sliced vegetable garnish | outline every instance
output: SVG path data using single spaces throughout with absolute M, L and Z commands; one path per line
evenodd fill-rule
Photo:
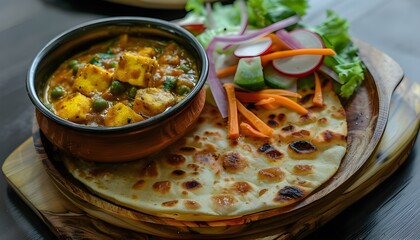
M 278 51 L 261 56 L 261 62 L 263 66 L 267 65 L 270 61 L 281 58 L 285 58 L 290 57 L 302 55 L 319 55 L 334 56 L 335 52 L 331 49 L 326 48 L 324 49 L 296 49 L 292 50 Z M 219 70 L 217 75 L 224 76 L 228 76 L 228 74 L 234 74 L 236 71 L 238 66 L 237 65 L 233 65 L 226 68 L 222 69 Z
M 228 138 L 233 139 L 235 139 L 239 137 L 239 132 L 237 108 L 237 103 L 235 95 L 235 88 L 233 84 L 225 84 L 223 85 L 226 91 L 228 102 Z
M 250 58 L 240 58 L 237 69 L 235 73 L 234 79 L 234 83 L 239 86 L 249 90 L 258 90 L 262 89 L 265 85 L 264 83 L 263 70 L 260 57 L 254 57 Z
M 246 136 L 254 137 L 259 138 L 267 138 L 270 137 L 262 133 L 256 129 L 251 126 L 250 124 L 243 122 L 240 123 L 240 127 L 241 133 L 242 133 Z
M 341 84 L 342 84 L 342 82 L 336 72 L 326 65 L 324 64 L 322 64 L 319 68 L 319 70 L 330 77 L 337 82 Z
M 302 115 L 308 114 L 308 110 L 299 104 L 293 101 L 288 98 L 274 94 L 262 93 L 254 92 L 250 93 L 240 92 L 236 92 L 236 98 L 242 102 L 246 102 L 250 103 L 257 102 L 263 99 L 272 98 L 274 98 L 279 105 L 285 107 L 298 113 Z
M 235 56 L 240 58 L 249 57 L 253 57 L 262 55 L 268 52 L 270 49 L 273 43 L 271 38 L 267 37 L 263 37 L 255 40 L 244 43 L 240 45 L 235 49 L 234 54 Z
M 212 13 L 211 4 L 208 2 L 206 2 L 205 7 L 206 5 L 207 18 L 208 24 L 211 29 L 214 29 L 215 27 L 215 21 Z
M 286 0 L 235 0 L 233 4 L 209 3 L 202 0 L 187 0 L 186 10 L 189 12 L 183 24 L 192 31 L 205 29 L 205 31 L 196 37 L 207 50 L 209 65 L 208 85 L 218 108 L 223 118 L 228 117 L 228 104 L 225 91 L 219 77 L 224 83 L 233 81 L 236 74 L 236 88 L 242 88 L 253 91 L 265 87 L 287 89 L 296 87 L 296 78 L 308 76 L 318 70 L 331 77 L 341 84 L 340 96 L 349 97 L 360 84 L 364 77 L 364 67 L 357 55 L 357 49 L 352 45 L 348 32 L 348 22 L 328 10 L 327 20 L 313 29 L 299 23 L 300 17 L 305 15 L 308 5 L 307 0 L 290 1 Z M 252 58 L 260 56 L 263 71 L 264 83 L 260 83 L 259 70 L 256 79 L 247 78 L 251 71 L 242 70 L 237 74 L 238 69 L 237 58 Z M 260 106 L 272 109 L 282 106 L 276 98 L 276 102 L 269 102 Z M 187 25 L 196 22 L 197 26 Z
M 234 65 L 232 66 L 220 69 L 221 70 L 217 71 L 217 77 L 221 78 L 230 76 L 234 75 L 237 69 L 237 65 Z
M 295 92 L 290 91 L 282 89 L 264 89 L 257 92 L 260 93 L 274 94 L 287 97 L 292 97 L 297 98 L 299 99 L 303 97 L 299 94 Z
M 269 87 L 277 89 L 279 88 L 284 89 L 288 89 L 295 84 L 295 83 L 297 79 L 296 77 L 286 76 L 282 74 L 281 74 L 276 70 L 273 68 L 272 64 L 268 64 L 268 65 L 264 67 L 263 71 L 265 82 L 265 84 Z
M 314 55 L 310 56 L 298 56 L 287 58 L 277 59 L 273 61 L 273 67 L 283 74 L 290 76 L 302 77 L 310 74 L 317 70 L 323 62 L 324 56 L 322 55 Z M 315 48 L 323 49 L 324 45 L 322 40 L 316 33 L 302 29 L 291 31 L 290 35 L 304 47 L 303 49 L 309 49 L 307 48 L 317 49 Z
M 279 51 L 271 53 L 261 56 L 261 59 L 263 66 L 267 64 L 269 62 L 276 59 L 296 56 L 303 55 L 318 55 L 333 56 L 336 54 L 334 50 L 327 48 L 323 49 L 311 48 L 309 49 L 297 49 L 291 50 Z
M 286 30 L 282 29 L 278 31 L 275 34 L 277 38 L 281 40 L 291 49 L 297 49 L 304 48 L 304 47 L 299 41 L 292 37 L 292 35 Z
M 209 44 L 207 48 L 207 53 L 209 61 L 209 69 L 208 80 L 210 87 L 218 108 L 223 118 L 227 118 L 227 109 L 228 105 L 223 87 L 218 78 L 214 64 L 213 54 L 217 43 L 222 42 L 233 44 L 234 43 L 240 43 L 251 40 L 289 26 L 294 24 L 298 22 L 300 18 L 297 16 L 292 16 L 269 26 L 260 30 L 247 35 L 243 35 L 235 37 L 223 36 L 215 36 Z
M 243 35 L 245 32 L 247 28 L 248 24 L 248 13 L 246 5 L 244 1 L 243 0 L 239 0 L 237 1 L 240 11 L 241 21 L 240 25 L 240 29 L 238 35 Z M 222 49 L 225 51 L 229 49 L 229 48 L 233 46 L 233 44 L 228 44 Z
M 313 99 L 313 103 L 315 106 L 322 107 L 323 105 L 323 100 L 321 84 L 318 74 L 315 72 L 314 71 L 315 88 L 314 96 Z
M 271 136 L 273 133 L 273 129 L 270 127 L 260 119 L 253 113 L 249 110 L 237 99 L 237 108 L 240 113 L 257 129 L 263 134 L 269 136 Z
M 237 2 L 240 10 L 241 22 L 240 26 L 241 26 L 240 30 L 239 35 L 243 35 L 245 32 L 247 28 L 248 22 L 248 13 L 246 5 L 244 1 L 242 0 L 238 0 Z
M 262 99 L 256 102 L 254 105 L 258 106 L 262 105 L 271 104 L 269 103 L 274 103 L 276 100 L 274 98 L 270 97 L 268 98 Z
M 196 24 L 187 24 L 182 26 L 193 34 L 196 35 L 203 33 L 206 29 L 205 25 L 203 24 L 198 23 Z
M 293 48 L 289 47 L 290 46 L 275 35 L 277 34 L 271 33 L 267 35 L 267 37 L 271 38 L 273 45 L 272 43 L 271 51 L 288 50 L 292 49 Z M 280 30 L 278 31 L 283 31 L 281 30 Z
M 266 27 L 253 32 L 248 34 L 244 34 L 239 36 L 216 36 L 213 40 L 213 41 L 229 43 L 234 44 L 238 44 L 258 38 L 264 36 L 268 34 L 287 27 L 292 25 L 296 23 L 300 20 L 300 16 L 293 16 L 280 21 Z

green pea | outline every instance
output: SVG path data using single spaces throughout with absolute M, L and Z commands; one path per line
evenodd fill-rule
M 124 85 L 120 82 L 115 80 L 116 81 L 112 81 L 111 85 L 110 90 L 113 95 L 117 95 L 122 93 L 126 90 Z
M 137 93 L 137 88 L 133 86 L 131 86 L 128 91 L 128 96 L 132 99 L 134 99 Z
M 51 91 L 51 98 L 54 99 L 59 99 L 64 96 L 66 92 L 64 88 L 61 86 L 55 86 Z
M 107 108 L 108 108 L 109 105 L 107 101 L 104 99 L 100 97 L 99 97 L 95 99 L 94 99 L 93 103 L 92 107 L 93 105 L 93 110 L 96 112 L 101 112 Z
M 101 66 L 102 64 L 101 58 L 100 60 L 97 56 L 95 56 L 91 58 L 90 63 L 94 65 Z
M 78 61 L 76 60 L 71 60 L 68 64 L 68 68 L 71 69 L 75 67 L 78 63 Z
M 72 70 L 73 75 L 76 75 L 78 71 L 79 67 L 79 66 L 77 63 L 73 68 L 73 72 Z
M 190 92 L 192 90 L 187 86 L 183 85 L 180 85 L 179 87 L 178 85 L 177 92 L 179 95 L 184 95 Z

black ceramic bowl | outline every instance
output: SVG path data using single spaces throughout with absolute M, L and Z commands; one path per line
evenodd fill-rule
M 36 118 L 41 131 L 49 141 L 59 148 L 76 156 L 92 161 L 113 162 L 133 160 L 141 158 L 154 153 L 166 147 L 181 137 L 195 122 L 204 106 L 205 94 L 202 88 L 206 80 L 208 72 L 208 61 L 205 51 L 193 35 L 184 29 L 170 22 L 151 18 L 133 17 L 116 17 L 92 21 L 75 27 L 61 34 L 48 43 L 36 56 L 29 70 L 27 80 L 27 92 L 36 109 Z M 52 112 L 43 104 L 41 95 L 48 79 L 61 63 L 78 53 L 97 43 L 117 36 L 123 34 L 148 37 L 156 37 L 174 40 L 188 50 L 196 60 L 199 73 L 199 80 L 191 91 L 181 102 L 162 113 L 143 121 L 127 125 L 115 127 L 102 127 L 88 126 L 74 123 L 59 117 Z

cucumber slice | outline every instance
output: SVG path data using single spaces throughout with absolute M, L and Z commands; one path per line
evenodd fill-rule
M 250 58 L 242 58 L 239 60 L 238 67 L 235 74 L 234 79 L 234 83 L 243 88 L 254 91 L 262 89 L 265 86 L 264 81 L 263 70 L 260 57 L 254 57 Z
M 266 85 L 272 88 L 275 88 L 288 89 L 293 85 L 296 83 L 297 78 L 295 77 L 291 77 L 283 75 L 276 70 L 271 64 L 269 64 L 263 68 L 263 73 Z

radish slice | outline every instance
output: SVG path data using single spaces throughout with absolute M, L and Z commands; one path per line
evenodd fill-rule
M 323 62 L 324 56 L 320 55 L 303 55 L 273 60 L 272 64 L 275 69 L 284 74 L 289 76 L 302 77 L 311 74 L 319 68 Z M 302 29 L 298 29 L 300 30 L 295 30 L 290 33 L 293 38 L 297 40 L 300 44 L 306 48 L 324 48 L 324 44 L 321 38 L 316 33 Z
M 248 57 L 252 57 L 259 56 L 264 54 L 269 50 L 272 45 L 272 41 L 271 38 L 265 37 L 263 38 L 258 39 L 248 42 L 246 42 L 240 45 L 235 49 L 234 54 L 237 57 L 241 58 Z
M 292 49 L 299 49 L 304 48 L 301 43 L 291 36 L 291 35 L 287 30 L 283 29 L 280 30 L 276 32 L 276 36 L 281 40 L 289 47 Z
M 206 29 L 205 25 L 203 24 L 188 24 L 181 26 L 195 35 L 197 35 L 205 31 Z

